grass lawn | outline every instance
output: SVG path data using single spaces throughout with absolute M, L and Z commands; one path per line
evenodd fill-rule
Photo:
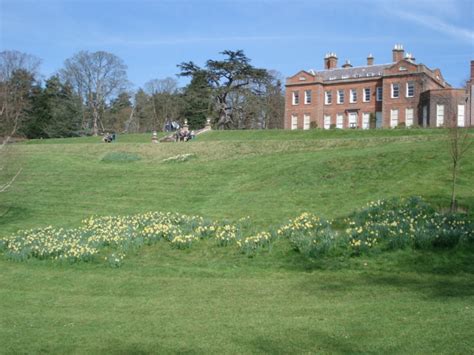
M 201 243 L 189 250 L 173 250 L 165 243 L 142 248 L 127 257 L 122 268 L 113 269 L 100 262 L 67 265 L 35 260 L 17 264 L 0 257 L 0 353 L 164 353 L 177 352 L 200 353 L 473 353 L 474 315 L 474 252 L 457 250 L 432 252 L 402 251 L 359 257 L 306 259 L 292 250 L 285 240 L 279 240 L 270 251 L 250 259 L 231 248 L 220 248 L 209 242 Z M 306 210 L 330 218 L 342 218 L 368 201 L 397 196 L 421 195 L 437 207 L 447 207 L 450 198 L 448 148 L 443 130 L 313 131 L 305 132 L 277 131 L 213 132 L 202 135 L 195 142 L 152 145 L 150 135 L 119 136 L 117 143 L 105 144 L 93 137 L 59 140 L 30 141 L 10 147 L 8 168 L 2 173 L 11 176 L 20 166 L 23 171 L 10 190 L 0 196 L 0 235 L 7 235 L 21 229 L 48 226 L 76 227 L 88 215 L 123 215 L 156 210 L 195 214 L 217 219 L 250 216 L 256 228 L 262 229 L 280 224 Z M 458 189 L 459 203 L 471 213 L 474 209 L 474 154 L 469 154 L 463 163 Z M 180 154 L 192 154 L 186 162 L 162 162 Z

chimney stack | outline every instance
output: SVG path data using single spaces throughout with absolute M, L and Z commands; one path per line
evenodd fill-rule
M 370 66 L 374 64 L 374 58 L 372 54 L 370 53 L 367 58 L 367 66 Z
M 404 58 L 407 60 L 411 62 L 415 62 L 415 58 L 412 53 L 406 53 Z
M 470 62 L 471 65 L 470 78 L 473 83 L 474 81 L 474 60 L 471 60 L 471 64 Z
M 325 54 L 324 63 L 324 67 L 326 70 L 333 69 L 337 67 L 337 63 L 338 59 L 336 53 L 332 52 Z
M 345 63 L 342 65 L 342 68 L 348 68 L 352 67 L 351 62 L 350 64 L 350 60 L 346 59 Z
M 403 59 L 404 55 L 404 51 L 403 46 L 402 44 L 395 44 L 395 45 L 392 51 L 393 57 L 393 62 L 397 62 Z

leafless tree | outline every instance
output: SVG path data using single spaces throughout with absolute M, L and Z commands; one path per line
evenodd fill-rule
M 463 127 L 459 127 L 456 117 L 452 115 L 452 119 L 448 120 L 448 133 L 449 149 L 451 161 L 452 187 L 451 185 L 451 199 L 450 208 L 451 212 L 457 212 L 456 187 L 462 158 L 464 157 L 471 147 L 473 143 L 472 137 L 469 133 L 467 128 Z
M 31 86 L 35 79 L 40 63 L 39 59 L 31 55 L 17 51 L 4 51 L 0 53 L 0 138 L 1 136 L 0 153 L 1 159 L 3 163 L 5 162 L 6 148 L 12 137 L 16 134 L 25 111 L 29 105 L 29 97 Z M 20 168 L 14 175 L 5 182 L 0 182 L 0 192 L 6 191 L 13 183 L 22 170 Z M 4 171 L 6 166 L 2 165 L 0 171 Z
M 163 79 L 152 79 L 145 84 L 145 89 L 151 98 L 150 100 L 153 108 L 154 130 L 164 126 L 166 120 L 177 120 L 181 110 L 178 94 L 178 81 L 170 77 Z
M 89 109 L 92 116 L 92 131 L 94 135 L 98 135 L 99 126 L 106 102 L 119 92 L 124 91 L 128 84 L 126 71 L 127 67 L 120 58 L 110 53 L 102 51 L 95 52 L 81 51 L 65 61 L 64 67 L 60 72 L 62 79 L 70 83 L 82 98 L 84 103 Z

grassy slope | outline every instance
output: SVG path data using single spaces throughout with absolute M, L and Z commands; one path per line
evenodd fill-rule
M 18 264 L 0 260 L 0 342 L 5 352 L 168 352 L 173 351 L 196 352 L 396 352 L 413 353 L 448 352 L 465 353 L 474 351 L 474 346 L 470 332 L 474 322 L 474 291 L 472 254 L 401 252 L 365 258 L 312 261 L 304 260 L 281 241 L 270 253 L 252 259 L 236 254 L 234 250 L 201 245 L 188 251 L 170 250 L 166 244 L 144 249 L 127 258 L 123 268 L 111 269 L 102 264 L 62 265 L 34 261 Z M 1 235 L 22 228 L 48 225 L 76 226 L 82 218 L 91 214 L 124 214 L 155 210 L 195 213 L 214 218 L 252 216 L 258 228 L 273 225 L 307 210 L 333 217 L 341 216 L 370 200 L 392 196 L 418 194 L 444 206 L 449 199 L 449 175 L 447 150 L 440 131 L 401 130 L 373 132 L 212 132 L 189 144 L 148 144 L 148 135 L 120 138 L 117 144 L 97 144 L 93 137 L 83 144 L 58 144 L 24 144 L 14 147 L 15 165 L 24 167 L 21 176 L 9 192 L 2 194 L 0 228 Z M 460 203 L 473 209 L 474 157 L 471 153 L 464 163 L 459 189 Z M 117 151 L 140 155 L 140 161 L 126 163 L 101 161 L 108 153 Z M 162 159 L 182 153 L 194 153 L 196 158 L 184 163 L 162 163 Z

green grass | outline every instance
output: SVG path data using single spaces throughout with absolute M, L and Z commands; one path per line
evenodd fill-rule
M 228 353 L 473 353 L 474 345 L 471 334 L 474 323 L 474 251 L 455 251 L 433 252 L 403 251 L 370 256 L 308 260 L 292 250 L 285 241 L 279 241 L 269 252 L 249 259 L 232 248 L 223 248 L 201 243 L 189 250 L 173 250 L 165 243 L 143 248 L 126 258 L 122 268 L 112 269 L 101 263 L 62 265 L 46 261 L 11 262 L 0 258 L 0 353 L 147 353 L 151 352 Z M 449 156 L 443 130 L 315 131 L 263 131 L 210 132 L 189 143 L 150 144 L 150 135 L 119 136 L 117 143 L 105 144 L 92 137 L 65 140 L 33 141 L 11 147 L 7 176 L 22 167 L 22 172 L 10 190 L 0 195 L 0 234 L 4 235 L 20 229 L 50 225 L 76 227 L 82 218 L 92 215 L 128 214 L 156 210 L 195 214 L 218 219 L 251 216 L 256 228 L 272 227 L 306 210 L 331 218 L 342 217 L 371 200 L 397 196 L 421 195 L 436 206 L 445 207 L 449 201 Z M 474 154 L 469 154 L 463 163 L 458 193 L 460 204 L 472 213 L 474 206 Z M 195 155 L 192 160 L 171 164 L 163 163 L 164 159 L 189 152 Z M 125 157 L 141 157 L 134 161 Z

